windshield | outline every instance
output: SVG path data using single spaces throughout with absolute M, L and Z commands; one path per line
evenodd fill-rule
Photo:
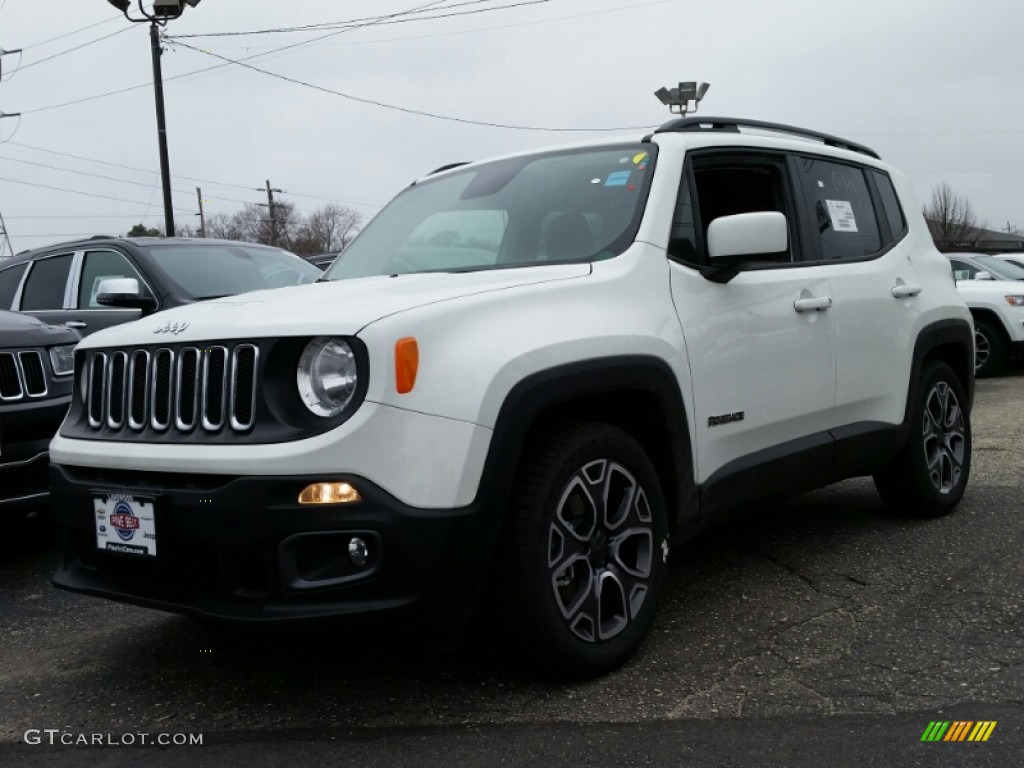
M 324 275 L 329 280 L 435 271 L 460 271 L 541 264 L 589 261 L 614 257 L 627 248 L 635 235 L 653 171 L 655 145 L 635 143 L 511 158 L 470 167 L 417 183 L 399 194 L 360 234 Z
M 973 258 L 979 266 L 992 273 L 993 277 L 1001 277 L 1013 280 L 1024 280 L 1024 268 L 1019 267 L 1010 262 L 987 255 L 977 255 Z
M 195 299 L 204 299 L 232 295 L 257 290 L 275 288 L 314 282 L 322 275 L 321 270 L 292 253 L 271 247 L 238 244 L 192 243 L 144 246 L 155 264 L 179 287 L 179 292 Z

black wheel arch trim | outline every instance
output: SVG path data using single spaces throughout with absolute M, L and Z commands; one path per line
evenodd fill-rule
M 621 355 L 568 363 L 537 372 L 518 382 L 507 394 L 498 413 L 473 507 L 494 508 L 500 511 L 492 517 L 499 523 L 531 430 L 540 418 L 556 409 L 590 397 L 644 393 L 652 395 L 664 418 L 664 426 L 672 448 L 671 464 L 675 475 L 662 485 L 675 491 L 665 494 L 669 510 L 670 527 L 679 536 L 695 525 L 698 510 L 687 416 L 677 378 L 664 359 L 645 355 Z M 592 415 L 595 421 L 607 420 L 600 413 Z M 652 463 L 659 467 L 659 456 L 650 456 Z

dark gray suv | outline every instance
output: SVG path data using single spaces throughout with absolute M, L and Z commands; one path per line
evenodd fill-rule
M 33 315 L 47 323 L 62 324 L 80 331 L 83 337 L 103 328 L 138 319 L 153 312 L 201 300 L 246 292 L 314 282 L 322 273 L 319 268 L 286 250 L 258 244 L 210 239 L 96 237 L 32 250 L 0 262 L 0 310 L 13 310 Z

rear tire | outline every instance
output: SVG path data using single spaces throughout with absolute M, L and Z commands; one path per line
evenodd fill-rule
M 584 679 L 603 674 L 624 663 L 636 650 L 650 630 L 665 583 L 668 527 L 665 505 L 656 472 L 642 447 L 629 434 L 606 424 L 585 422 L 559 426 L 527 448 L 524 463 L 517 475 L 503 546 L 501 606 L 511 650 L 531 668 L 568 679 Z
M 888 467 L 873 476 L 876 488 L 892 513 L 907 517 L 938 517 L 950 513 L 961 500 L 969 478 L 972 452 L 970 415 L 965 406 L 967 401 L 963 386 L 953 369 L 945 363 L 931 360 L 924 368 L 919 389 L 914 395 L 908 438 L 901 452 Z
M 987 321 L 983 320 L 975 320 L 975 376 L 981 378 L 991 377 L 999 374 L 1004 368 L 1006 361 L 1006 346 L 1000 330 Z

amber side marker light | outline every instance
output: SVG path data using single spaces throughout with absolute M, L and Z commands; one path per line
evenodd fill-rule
M 316 483 L 309 485 L 300 492 L 298 499 L 299 504 L 332 504 L 351 503 L 361 501 L 361 496 L 356 489 L 347 483 L 341 482 L 327 482 L 325 483 Z
M 414 387 L 417 373 L 419 360 L 418 345 L 416 339 L 412 337 L 407 337 L 396 341 L 395 348 L 396 389 L 399 394 L 409 393 Z

